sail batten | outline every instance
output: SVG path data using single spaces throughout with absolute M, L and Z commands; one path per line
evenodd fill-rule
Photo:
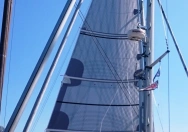
M 67 130 L 53 129 L 46 129 L 46 132 L 53 132 L 51 131 L 56 132 L 100 132 L 98 131 L 94 131 L 86 130 L 82 131 L 84 130 L 81 131 L 77 130 Z M 131 131 L 114 131 L 117 132 L 133 132 Z M 109 132 L 107 131 L 100 131 L 103 132 Z M 136 130 L 135 132 L 137 132 Z
M 90 78 L 85 78 L 81 77 L 83 78 L 79 77 L 67 76 L 66 75 L 64 76 L 65 80 L 68 79 L 72 79 L 86 81 L 96 82 L 111 83 L 131 83 L 139 81 L 135 79 L 128 79 L 116 80 L 104 79 Z M 71 82 L 72 81 L 68 82 L 71 83 Z
M 138 15 L 134 15 L 134 9 L 137 9 L 137 0 L 93 0 L 87 15 L 83 24 L 81 32 L 78 39 L 62 83 L 60 90 L 47 130 L 51 132 L 57 130 L 72 131 L 88 131 L 99 132 L 101 128 L 101 132 L 120 132 L 137 131 L 138 129 L 139 116 L 138 105 L 139 101 L 138 96 L 139 94 L 136 86 L 137 80 L 133 77 L 134 72 L 140 68 L 140 64 L 136 57 L 139 52 L 139 42 L 126 39 L 121 39 L 121 37 L 127 37 L 126 35 L 129 30 L 137 28 L 138 20 Z M 108 37 L 114 37 L 117 39 L 108 39 Z M 96 37 L 100 35 L 104 37 Z
M 69 102 L 61 101 L 57 101 L 57 103 L 60 103 L 64 104 L 62 103 L 67 104 L 79 105 L 83 105 L 96 106 L 117 106 L 115 107 L 120 106 L 124 106 L 122 107 L 129 106 L 137 106 L 140 104 L 111 104 L 113 105 L 107 104 L 93 104 L 89 103 L 91 104 L 87 103 L 83 103 Z
M 84 35 L 88 35 L 89 36 L 102 38 L 111 39 L 128 39 L 128 38 L 127 34 L 119 34 L 105 33 L 92 31 L 84 30 L 82 29 L 80 33 L 80 34 Z

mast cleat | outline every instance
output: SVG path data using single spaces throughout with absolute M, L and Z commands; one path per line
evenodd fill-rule
M 135 29 L 129 30 L 127 36 L 128 34 L 128 39 L 133 40 L 139 41 L 145 38 L 145 30 L 138 28 L 140 29 Z

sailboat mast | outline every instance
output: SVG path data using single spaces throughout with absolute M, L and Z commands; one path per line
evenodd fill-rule
M 7 49 L 8 41 L 9 30 L 10 24 L 11 11 L 12 7 L 12 0 L 5 0 L 4 3 L 3 19 L 2 24 L 1 36 L 0 41 L 0 112 L 1 110 L 1 104 L 2 96 L 3 86 L 4 76 L 4 72 L 6 60 Z
M 45 47 L 39 59 L 27 84 L 23 92 L 15 109 L 6 127 L 4 132 L 14 132 L 20 118 L 32 93 L 40 75 L 47 60 L 56 42 L 58 37 L 59 37 L 62 30 L 67 20 L 76 1 L 77 0 L 68 0 L 57 22 Z
M 145 66 L 146 66 L 150 65 L 153 61 L 154 53 L 154 0 L 147 0 L 147 12 L 146 23 L 147 31 L 146 48 L 146 53 L 148 56 L 145 60 Z M 154 130 L 153 113 L 152 105 L 153 99 L 152 100 L 153 94 L 153 92 L 152 91 L 148 91 L 144 93 L 144 127 L 145 131 L 143 132 L 153 132 Z M 152 69 L 146 68 L 145 69 L 145 78 L 146 80 L 144 84 L 147 86 L 151 84 L 152 82 Z
M 66 42 L 70 32 L 77 17 L 79 9 L 83 1 L 84 0 L 79 0 L 79 2 L 75 11 L 74 12 L 73 17 L 72 17 L 65 34 L 61 43 L 59 47 L 55 57 L 53 61 L 46 77 L 42 87 L 33 107 L 26 124 L 23 131 L 25 132 L 29 132 L 30 130 L 31 124 L 32 126 L 33 121 L 38 109 L 44 95 L 48 85 L 53 72 L 56 66 L 56 64 L 57 64 L 61 54 Z
M 144 121 L 143 123 L 144 119 L 143 119 L 144 117 L 143 113 L 144 107 L 144 92 L 139 92 L 139 132 L 142 132 L 144 129 Z M 143 0 L 139 0 L 140 14 L 140 18 L 141 26 L 145 27 L 146 25 L 145 26 L 145 21 L 144 2 Z M 140 43 L 140 53 L 144 53 L 142 52 L 145 51 L 145 42 L 143 41 L 141 42 Z M 143 71 L 144 69 L 144 62 L 145 58 L 143 57 L 142 56 L 140 63 L 140 67 Z M 144 88 L 142 87 L 143 85 L 143 81 L 140 81 L 139 88 Z

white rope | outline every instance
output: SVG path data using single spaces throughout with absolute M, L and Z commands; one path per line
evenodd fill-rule
M 168 42 L 168 37 L 167 34 L 168 36 L 167 31 L 167 27 L 165 26 L 165 22 L 164 17 L 162 13 L 162 10 L 160 10 L 162 19 L 163 26 L 165 37 L 165 38 L 167 49 L 169 49 Z M 161 1 L 159 0 L 159 1 L 161 5 Z
M 45 107 L 46 107 L 47 102 L 51 95 L 53 90 L 55 87 L 54 87 L 57 81 L 63 66 L 64 66 L 64 65 L 68 58 L 69 53 L 70 55 L 71 49 L 72 49 L 74 45 L 76 40 L 77 40 L 76 37 L 80 30 L 79 29 L 75 32 L 77 33 L 74 35 L 68 50 L 67 51 L 66 55 L 65 53 L 64 61 L 61 63 L 60 68 L 55 78 L 53 83 L 52 84 L 52 85 L 49 89 L 48 94 L 47 92 L 45 99 L 44 97 L 44 102 L 41 107 L 40 110 L 37 111 L 39 111 L 37 117 L 36 115 L 36 119 L 34 121 L 30 131 L 31 132 L 35 131 L 36 126 L 38 123 L 39 119 L 40 119 Z
M 102 119 L 100 125 L 101 123 L 100 128 L 100 132 L 101 132 L 104 119 L 105 119 L 106 115 L 108 112 L 115 98 L 115 97 L 117 94 L 119 90 L 119 89 L 118 87 L 114 95 L 114 96 L 111 101 L 110 104 L 107 109 Z
M 164 30 L 165 38 L 167 41 L 167 33 L 165 23 L 164 18 L 162 12 L 162 10 L 160 10 L 161 15 L 162 19 L 163 26 Z
M 153 97 L 154 103 L 156 107 L 156 109 L 160 123 L 162 131 L 164 132 L 163 126 L 162 123 L 158 109 L 158 108 L 154 94 L 154 91 L 153 93 Z

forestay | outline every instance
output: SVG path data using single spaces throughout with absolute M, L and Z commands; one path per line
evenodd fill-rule
M 138 8 L 137 0 L 93 0 L 90 7 L 74 50 L 68 67 L 57 99 L 49 124 L 47 130 L 52 132 L 59 131 L 109 131 L 107 132 L 114 131 L 119 132 L 134 131 L 138 130 L 139 116 L 139 108 L 138 103 L 139 103 L 137 87 L 134 85 L 135 81 L 128 81 L 130 80 L 134 80 L 133 73 L 140 68 L 140 64 L 136 57 L 139 52 L 139 42 L 126 39 L 119 38 L 119 36 L 125 36 L 129 30 L 137 28 L 138 22 L 138 15 L 134 15 L 134 9 Z M 99 37 L 100 34 L 105 34 L 106 37 Z M 107 36 L 117 36 L 116 39 Z M 94 81 L 96 80 L 102 80 L 100 81 Z

